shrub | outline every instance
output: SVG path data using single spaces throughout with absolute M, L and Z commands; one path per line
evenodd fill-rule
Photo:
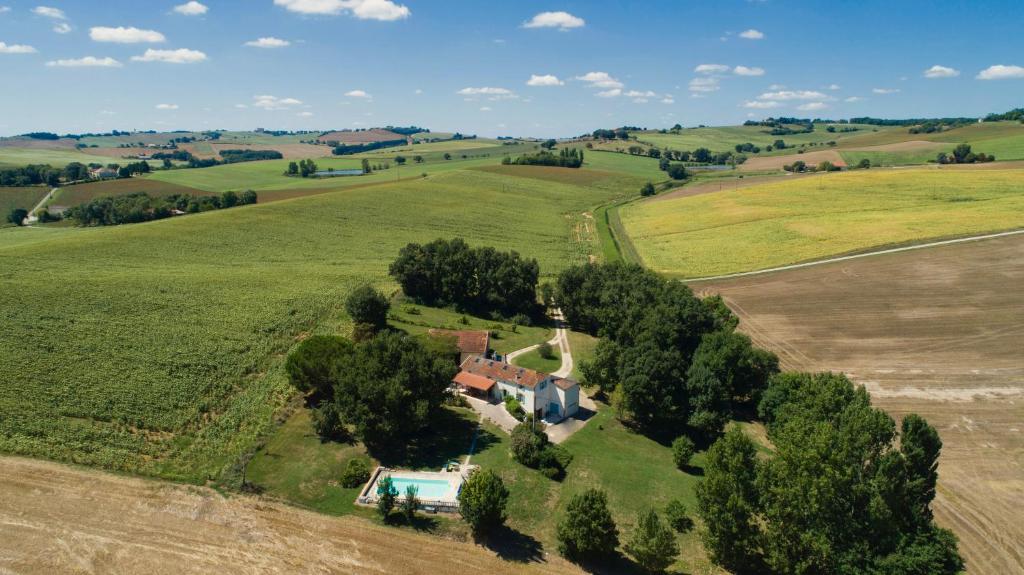
M 469 477 L 464 484 L 458 496 L 461 516 L 470 526 L 475 536 L 479 537 L 486 535 L 502 525 L 506 518 L 506 507 L 509 494 L 500 477 L 491 470 L 478 470 Z
M 514 325 L 528 327 L 532 325 L 532 319 L 527 315 L 522 313 L 518 313 L 511 317 L 511 321 Z
M 584 561 L 598 563 L 613 559 L 619 542 L 617 528 L 607 507 L 607 495 L 602 491 L 590 489 L 571 498 L 557 529 L 557 536 L 559 553 L 568 559 L 578 563 Z
M 688 173 L 685 167 L 681 164 L 673 164 L 668 167 L 667 173 L 669 177 L 675 180 L 684 180 L 688 178 Z
M 679 533 L 686 533 L 692 530 L 694 526 L 693 520 L 689 517 L 687 507 L 677 499 L 673 499 L 665 506 L 665 514 L 668 524 Z
M 28 216 L 28 211 L 23 208 L 15 208 L 9 213 L 8 218 L 8 222 L 14 224 L 18 226 L 22 226 L 25 220 Z
M 695 447 L 693 442 L 689 437 L 681 436 L 675 439 L 672 443 L 672 449 L 673 461 L 678 469 L 683 470 L 689 466 L 692 457 L 695 451 Z
M 377 511 L 384 521 L 387 521 L 395 505 L 398 494 L 397 490 L 390 475 L 385 475 L 378 481 L 378 494 Z
M 514 397 L 510 396 L 506 396 L 503 402 L 508 413 L 517 419 L 521 420 L 525 413 L 519 401 Z
M 866 158 L 864 158 L 858 163 L 857 167 L 860 169 L 870 169 L 871 165 L 870 159 Z
M 549 342 L 542 342 L 538 347 L 538 352 L 541 357 L 545 359 L 555 359 L 554 350 Z
M 636 528 L 630 540 L 625 544 L 625 551 L 634 558 L 639 565 L 649 572 L 662 572 L 673 563 L 679 554 L 679 548 L 674 535 L 670 529 L 662 524 L 654 509 L 639 512 Z
M 652 183 L 648 181 L 641 189 L 641 197 L 647 197 L 655 195 L 656 191 Z
M 418 486 L 409 484 L 406 489 L 405 496 L 400 505 L 401 512 L 405 517 L 407 522 L 411 524 L 415 517 L 416 510 L 419 504 L 418 493 Z
M 511 449 L 513 457 L 516 461 L 528 467 L 539 468 L 542 453 L 549 443 L 547 436 L 543 432 L 533 429 L 533 425 L 529 422 L 524 422 L 516 426 L 511 433 Z
M 386 325 L 387 315 L 390 305 L 386 297 L 369 285 L 356 288 L 347 298 L 345 304 L 345 310 L 355 323 L 367 324 L 378 329 L 382 328 Z
M 549 444 L 542 450 L 539 460 L 539 469 L 543 475 L 551 479 L 559 481 L 565 477 L 567 467 L 571 462 L 573 458 L 570 452 L 559 445 Z
M 348 461 L 341 477 L 341 485 L 346 488 L 354 488 L 365 484 L 370 479 L 370 469 L 364 460 L 360 458 L 355 458 Z
M 338 439 L 343 437 L 346 431 L 341 420 L 339 411 L 334 403 L 329 401 L 323 401 L 317 407 L 313 409 L 311 414 L 314 430 L 321 439 Z

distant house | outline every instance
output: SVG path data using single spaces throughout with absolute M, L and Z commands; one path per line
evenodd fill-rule
M 454 377 L 453 382 L 457 388 L 477 397 L 500 401 L 508 396 L 515 397 L 527 413 L 532 413 L 538 419 L 557 421 L 573 416 L 578 412 L 580 392 L 578 383 L 571 380 L 489 359 L 478 355 L 471 355 L 462 362 L 460 372 Z
M 104 167 L 90 170 L 90 177 L 94 179 L 106 179 L 117 178 L 119 173 L 115 170 L 108 168 Z
M 469 356 L 476 355 L 481 356 L 486 358 L 490 356 L 490 350 L 489 346 L 490 338 L 490 333 L 487 331 L 461 331 L 438 329 L 432 329 L 428 332 L 431 337 L 450 337 L 455 338 L 455 342 L 460 354 L 459 363 L 463 363 Z

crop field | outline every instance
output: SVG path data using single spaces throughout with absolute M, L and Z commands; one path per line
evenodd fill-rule
M 258 144 L 223 142 L 219 139 L 216 143 L 206 142 L 201 142 L 186 144 L 180 144 L 179 148 L 188 151 L 199 158 L 215 158 L 220 159 L 219 153 L 223 150 L 243 149 L 248 150 L 271 150 L 280 152 L 288 160 L 326 157 L 331 155 L 331 148 L 320 145 L 281 142 L 276 144 Z
M 970 574 L 1024 573 L 1024 524 L 1020 520 L 1020 495 L 1024 490 L 1024 365 L 1021 361 L 1021 345 L 1024 335 L 1024 236 L 1019 235 L 872 257 L 750 277 L 692 284 L 694 290 L 722 294 L 756 343 L 777 353 L 786 369 L 844 371 L 869 390 L 876 405 L 898 418 L 910 412 L 922 415 L 939 430 L 944 445 L 940 459 L 938 493 L 934 507 L 938 523 L 955 531 Z
M 775 136 L 769 134 L 770 128 L 759 126 L 737 126 L 694 128 L 683 129 L 679 134 L 651 132 L 638 132 L 632 133 L 639 141 L 650 143 L 662 148 L 691 151 L 697 148 L 704 147 L 716 152 L 733 150 L 736 145 L 749 142 L 762 147 L 770 145 L 777 139 L 783 139 L 788 145 L 798 145 L 802 143 L 820 143 L 834 140 L 838 142 L 864 134 L 874 129 L 887 130 L 891 128 L 880 128 L 875 126 L 845 125 L 849 127 L 858 127 L 860 131 L 844 133 L 837 132 L 831 133 L 826 131 L 827 124 L 816 124 L 814 131 L 810 133 Z
M 39 148 L 22 148 L 0 147 L 0 167 L 9 166 L 22 166 L 30 164 L 49 164 L 55 167 L 61 167 L 73 162 L 79 162 L 86 164 L 94 162 L 99 163 L 109 163 L 108 158 L 89 154 L 70 149 L 62 150 Z
M 50 190 L 50 188 L 45 186 L 30 186 L 28 187 L 0 187 L 0 221 L 0 225 L 5 225 L 7 222 L 7 215 L 14 209 L 19 208 L 23 208 L 30 211 L 43 199 Z
M 48 205 L 70 207 L 85 203 L 99 197 L 124 195 L 139 192 L 143 192 L 153 196 L 165 196 L 177 194 L 190 195 L 211 195 L 207 192 L 174 184 L 146 178 L 132 178 L 108 180 L 63 187 L 48 201 Z
M 701 277 L 762 269 L 886 246 L 939 238 L 1024 227 L 1024 196 L 1019 193 L 1024 172 L 1016 170 L 954 170 L 916 169 L 912 170 L 866 170 L 790 180 L 716 193 L 654 202 L 650 201 L 628 204 L 619 210 L 624 228 L 644 263 L 657 271 L 680 277 Z
M 6 229 L 0 232 L 0 269 L 5 296 L 0 304 L 7 328 L 0 332 L 0 348 L 5 350 L 9 373 L 0 392 L 0 450 L 198 482 L 219 477 L 271 424 L 271 415 L 290 395 L 280 360 L 302 332 L 346 328 L 340 304 L 350 289 L 367 281 L 389 288 L 386 267 L 405 243 L 460 235 L 472 244 L 500 246 L 538 259 L 544 274 L 552 274 L 573 263 L 586 260 L 592 246 L 573 241 L 573 215 L 612 199 L 618 192 L 475 171 L 439 174 L 429 178 L 119 227 L 79 229 Z M 493 213 L 501 213 L 506 225 L 493 226 Z
M 738 167 L 738 171 L 745 172 L 752 172 L 770 170 L 782 170 L 785 165 L 792 164 L 797 161 L 801 161 L 810 166 L 815 166 L 824 161 L 828 161 L 838 166 L 844 167 L 848 164 L 844 160 L 844 156 L 834 149 L 824 149 L 798 154 L 779 155 L 771 156 L 757 155 L 751 156 L 742 164 Z
M 347 144 L 358 144 L 402 139 L 406 136 L 382 129 L 371 129 L 360 131 L 338 131 L 326 133 L 318 138 L 323 142 L 337 142 Z
M 658 169 L 658 161 L 652 158 L 609 152 L 597 152 L 589 150 L 585 152 L 584 166 L 594 169 L 621 173 L 640 178 L 642 182 L 650 181 L 655 182 L 667 180 L 665 173 Z

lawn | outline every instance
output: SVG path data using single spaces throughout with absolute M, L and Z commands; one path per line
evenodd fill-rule
M 1024 197 L 1018 191 L 1024 172 L 1016 170 L 962 171 L 923 169 L 847 172 L 655 202 L 632 203 L 619 210 L 625 228 L 644 263 L 655 270 L 680 277 L 699 277 L 755 270 L 880 247 L 946 237 L 975 234 L 1024 226 Z
M 538 261 L 547 276 L 588 257 L 573 235 L 570 214 L 580 213 L 612 198 L 610 191 L 482 172 L 451 171 L 428 178 L 118 227 L 0 230 L 0 275 L 5 283 L 0 308 L 6 323 L 0 339 L 9 372 L 0 391 L 0 451 L 42 457 L 195 482 L 220 479 L 230 472 L 234 462 L 272 428 L 272 415 L 292 396 L 282 369 L 282 358 L 305 332 L 347 333 L 348 324 L 341 305 L 351 289 L 368 282 L 393 291 L 386 267 L 404 244 L 460 236 L 472 244 L 515 250 Z M 495 214 L 502 214 L 503 226 L 494 225 Z
M 448 309 L 422 306 L 400 301 L 393 302 L 389 322 L 391 326 L 413 334 L 423 334 L 432 329 L 491 331 L 490 346 L 498 354 L 504 354 L 536 344 L 551 338 L 553 331 L 550 327 L 516 326 L 509 322 L 481 318 Z
M 533 350 L 515 358 L 512 363 L 518 366 L 549 374 L 559 370 L 561 363 L 561 353 L 557 346 L 553 346 L 552 353 L 552 357 L 548 358 L 542 357 L 538 350 Z
M 31 186 L 27 187 L 0 187 L 0 225 L 6 224 L 8 214 L 14 209 L 19 208 L 23 208 L 30 211 L 43 199 L 50 190 L 48 186 Z

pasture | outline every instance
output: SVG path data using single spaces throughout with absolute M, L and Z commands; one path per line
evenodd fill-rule
M 292 395 L 281 368 L 281 359 L 301 333 L 346 330 L 342 301 L 351 288 L 369 282 L 389 289 L 386 267 L 405 243 L 461 236 L 474 245 L 494 245 L 538 259 L 545 276 L 587 258 L 594 246 L 575 239 L 572 217 L 610 200 L 622 192 L 481 172 L 450 172 L 423 179 L 119 227 L 57 230 L 7 229 L 0 233 L 0 273 L 6 285 L 1 306 L 9 328 L 0 333 L 0 346 L 8 356 L 9 375 L 0 393 L 0 450 L 195 482 L 220 478 L 271 426 L 271 415 Z M 501 213 L 505 226 L 493 225 L 494 213 Z
M 1024 385 L 1024 370 L 1020 353 L 1024 330 L 1024 236 L 1019 235 L 891 254 L 737 279 L 690 284 L 697 292 L 720 293 L 741 320 L 740 326 L 757 344 L 778 353 L 785 369 L 845 372 L 870 392 L 874 403 L 897 418 L 912 412 L 924 416 L 940 433 L 944 445 L 939 463 L 938 495 L 933 506 L 938 523 L 955 531 L 970 574 L 1024 572 L 1024 525 L 1020 520 L 1020 495 L 1024 490 Z
M 634 202 L 619 209 L 623 226 L 644 264 L 660 272 L 679 277 L 701 277 L 762 269 L 876 248 L 945 237 L 969 235 L 1024 226 L 1024 197 L 1019 192 L 1020 170 L 915 170 L 871 170 L 819 175 L 710 194 L 656 201 Z

